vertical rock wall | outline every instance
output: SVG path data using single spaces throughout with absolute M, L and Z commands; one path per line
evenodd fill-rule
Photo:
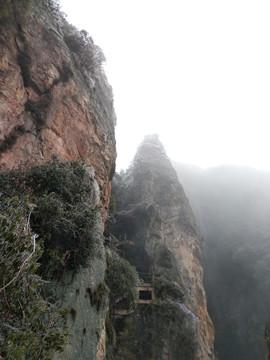
M 102 203 L 107 207 L 110 191 L 110 181 L 114 172 L 116 154 L 114 133 L 115 115 L 113 106 L 112 91 L 101 68 L 94 78 L 94 87 L 89 88 L 89 77 L 78 63 L 78 57 L 70 50 L 65 42 L 65 30 L 68 26 L 48 1 L 34 1 L 22 24 L 18 18 L 18 12 L 24 11 L 18 7 L 11 13 L 10 17 L 0 24 L 0 167 L 2 171 L 16 168 L 22 165 L 36 165 L 50 159 L 52 154 L 57 154 L 60 158 L 71 160 L 78 158 L 82 158 L 94 167 L 95 177 L 100 187 Z M 65 26 L 61 27 L 61 21 Z
M 197 340 L 199 345 L 196 354 L 196 359 L 206 360 L 214 358 L 213 351 L 214 329 L 207 311 L 206 299 L 202 281 L 203 273 L 201 261 L 201 250 L 192 212 L 182 187 L 179 182 L 176 174 L 161 144 L 156 136 L 151 136 L 146 138 L 139 148 L 132 165 L 122 179 L 115 179 L 115 191 L 117 203 L 117 233 L 128 239 L 141 244 L 140 250 L 134 251 L 129 260 L 144 271 L 153 271 L 156 276 L 164 276 L 179 285 L 185 294 L 185 299 L 180 307 L 190 313 L 190 322 L 195 319 L 191 313 L 197 318 Z M 167 359 L 177 359 L 172 356 Z
M 101 68 L 96 69 L 92 75 L 83 68 L 81 59 L 66 43 L 66 31 L 74 32 L 74 28 L 65 22 L 52 0 L 30 1 L 11 1 L 9 16 L 0 21 L 0 171 L 34 166 L 46 162 L 54 154 L 65 160 L 84 159 L 86 163 L 91 165 L 96 186 L 96 198 L 101 207 L 101 212 L 96 225 L 96 235 L 100 246 L 99 253 L 89 261 L 89 266 L 75 273 L 71 272 L 66 273 L 59 283 L 52 284 L 58 298 L 59 306 L 69 309 L 70 313 L 68 320 L 69 330 L 68 343 L 63 354 L 56 355 L 56 359 L 96 359 L 100 360 L 105 358 L 105 314 L 107 310 L 107 294 L 104 295 L 102 306 L 98 308 L 91 303 L 90 295 L 103 282 L 106 265 L 102 234 L 110 196 L 111 180 L 114 173 L 116 155 L 114 129 L 116 119 L 114 111 L 112 91 Z M 32 3 L 29 9 L 25 10 L 25 3 Z M 98 49 L 93 45 L 94 51 Z

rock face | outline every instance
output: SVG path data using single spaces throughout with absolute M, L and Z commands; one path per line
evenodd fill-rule
M 157 136 L 147 136 L 140 146 L 131 167 L 127 171 L 123 178 L 115 177 L 114 191 L 117 203 L 116 230 L 118 235 L 123 239 L 132 240 L 135 249 L 126 250 L 126 257 L 142 272 L 152 272 L 156 279 L 163 276 L 168 280 L 178 284 L 185 295 L 180 307 L 190 314 L 190 322 L 195 319 L 197 335 L 198 348 L 194 358 L 205 360 L 214 358 L 213 351 L 214 328 L 207 312 L 206 299 L 202 281 L 203 274 L 201 262 L 201 251 L 192 212 L 182 187 L 179 182 L 176 174 Z M 160 359 L 181 359 L 180 355 L 169 353 L 164 345 L 163 353 L 158 355 Z M 170 339 L 162 339 L 162 334 L 160 340 L 169 343 Z
M 10 15 L 9 19 L 0 24 L 0 155 L 0 170 L 6 170 L 13 169 L 25 164 L 36 165 L 49 159 L 52 154 L 57 154 L 61 158 L 71 160 L 79 157 L 84 159 L 94 167 L 97 182 L 100 186 L 102 203 L 107 207 L 110 191 L 110 181 L 113 175 L 116 154 L 114 133 L 115 117 L 111 89 L 101 68 L 91 81 L 96 85 L 89 89 L 89 80 L 90 76 L 78 63 L 78 58 L 75 52 L 70 49 L 65 42 L 68 25 L 64 22 L 61 27 L 61 18 L 51 1 L 35 1 L 34 6 L 30 9 L 23 24 L 19 19 L 19 12 L 23 10 L 18 6 Z
M 26 166 L 31 167 L 46 162 L 53 154 L 64 160 L 84 159 L 91 167 L 96 187 L 97 204 L 101 205 L 101 215 L 96 225 L 96 231 L 103 249 L 91 262 L 89 266 L 76 273 L 66 273 L 63 279 L 54 286 L 60 300 L 59 305 L 69 309 L 71 314 L 68 319 L 69 335 L 68 344 L 63 354 L 56 357 L 62 359 L 105 359 L 105 315 L 108 303 L 105 295 L 102 307 L 91 306 L 90 294 L 103 282 L 106 266 L 103 238 L 99 235 L 103 232 L 104 222 L 110 197 L 111 181 L 114 173 L 116 153 L 114 132 L 115 120 L 112 92 L 101 67 L 93 66 L 88 57 L 83 64 L 84 46 L 88 47 L 90 59 L 97 55 L 102 58 L 100 51 L 87 36 L 70 25 L 62 18 L 56 5 L 51 0 L 33 1 L 6 1 L 9 12 L 4 19 L 0 17 L 0 170 L 4 171 Z M 31 6 L 26 11 L 26 4 Z

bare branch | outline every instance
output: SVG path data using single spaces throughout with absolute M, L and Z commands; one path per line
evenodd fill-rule
M 16 280 L 19 276 L 25 265 L 30 259 L 34 254 L 36 249 L 36 238 L 39 236 L 35 234 L 32 236 L 33 242 L 33 250 L 31 254 L 25 259 L 20 268 L 18 272 L 15 277 L 4 286 L 1 288 L 0 289 L 0 293 L 4 290 Z

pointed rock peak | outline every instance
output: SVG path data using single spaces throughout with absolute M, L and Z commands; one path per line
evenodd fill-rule
M 148 144 L 150 144 L 158 146 L 163 148 L 163 146 L 160 140 L 159 139 L 159 134 L 155 134 L 157 133 L 153 134 L 150 134 L 145 136 L 144 140 L 142 141 L 141 145 Z
M 146 136 L 139 146 L 136 154 L 130 166 L 123 177 L 123 183 L 125 187 L 143 186 L 145 189 L 147 184 L 151 183 L 160 184 L 161 187 L 169 181 L 175 184 L 175 188 L 181 186 L 178 180 L 177 175 L 167 155 L 164 147 L 159 139 L 159 135 L 155 134 Z
M 163 145 L 159 139 L 159 135 L 157 134 L 150 134 L 152 135 L 147 135 L 139 146 L 136 154 L 131 165 L 132 168 L 139 166 L 143 163 L 149 163 L 164 162 L 170 162 L 168 157 L 167 157 L 165 149 Z

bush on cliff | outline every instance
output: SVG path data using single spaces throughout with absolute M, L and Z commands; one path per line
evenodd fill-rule
M 75 161 L 71 162 L 61 161 L 55 157 L 49 162 L 29 170 L 15 171 L 0 174 L 0 186 L 5 196 L 11 196 L 23 194 L 27 194 L 31 200 L 36 206 L 33 210 L 31 218 L 31 228 L 39 235 L 43 242 L 44 250 L 41 261 L 41 273 L 49 277 L 60 274 L 64 268 L 72 269 L 76 269 L 81 265 L 86 265 L 87 259 L 94 251 L 97 237 L 94 233 L 94 226 L 97 219 L 97 206 L 92 204 L 95 200 L 95 193 L 93 187 L 93 182 L 88 168 L 84 163 Z
M 174 300 L 180 300 L 182 301 L 184 297 L 184 293 L 180 286 L 176 283 L 167 279 L 166 277 L 162 276 L 155 278 L 154 286 L 155 292 L 156 297 L 163 300 L 169 299 Z
M 7 360 L 21 360 L 25 359 L 38 360 L 49 360 L 55 351 L 62 351 L 65 341 L 66 329 L 63 324 L 63 320 L 60 314 L 51 303 L 51 299 L 46 299 L 40 294 L 44 288 L 44 281 L 37 275 L 38 261 L 42 253 L 40 246 L 36 240 L 37 236 L 32 231 L 30 227 L 30 215 L 34 207 L 24 198 L 20 200 L 16 197 L 2 200 L 0 204 L 0 316 L 0 356 Z
M 123 296 L 125 297 L 126 303 L 127 308 L 134 308 L 138 300 L 138 294 L 135 287 L 139 284 L 139 277 L 137 272 L 134 266 L 132 266 L 129 262 L 112 251 L 107 255 L 107 268 L 105 280 L 110 290 L 110 296 L 111 304 L 114 304 L 115 297 Z
M 96 77 L 98 77 L 102 67 L 103 62 L 107 61 L 101 49 L 96 45 L 95 45 L 93 40 L 85 30 L 80 31 L 75 27 L 67 23 L 63 26 L 63 30 L 65 34 L 64 39 L 68 47 L 73 54 L 76 55 L 80 65 L 83 70 L 84 68 L 89 77 L 87 80 L 88 85 L 90 88 L 94 87 Z

